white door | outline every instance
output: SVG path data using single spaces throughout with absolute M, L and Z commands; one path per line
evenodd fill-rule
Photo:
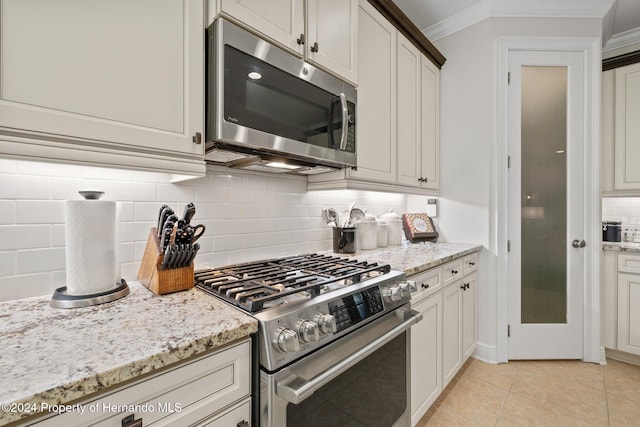
M 509 298 L 509 359 L 581 359 L 583 355 L 583 300 L 585 245 L 584 145 L 585 141 L 584 60 L 582 52 L 510 51 L 509 55 L 508 124 L 509 176 L 508 180 Z

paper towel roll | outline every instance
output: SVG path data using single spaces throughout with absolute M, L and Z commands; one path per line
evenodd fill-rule
M 70 200 L 65 203 L 66 274 L 67 294 L 72 295 L 88 295 L 108 291 L 115 288 L 120 280 L 120 265 L 117 258 L 117 252 L 116 201 L 86 200 Z

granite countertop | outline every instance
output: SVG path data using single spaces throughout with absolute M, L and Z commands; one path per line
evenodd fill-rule
M 631 253 L 640 253 L 640 245 L 637 247 L 623 247 L 621 243 L 619 242 L 603 242 L 602 245 L 603 250 L 608 251 L 630 252 Z
M 482 246 L 478 244 L 458 243 L 432 243 L 428 242 L 411 244 L 413 243 L 404 242 L 402 246 L 391 246 L 374 250 L 358 251 L 353 256 L 361 260 L 381 262 L 390 264 L 392 269 L 404 271 L 408 275 L 413 275 L 445 263 L 454 259 L 480 250 Z
M 199 290 L 194 289 L 158 297 L 138 282 L 131 282 L 129 295 L 117 301 L 85 308 L 65 309 L 51 308 L 49 296 L 0 303 L 0 401 L 3 405 L 0 415 L 0 426 L 33 414 L 5 411 L 5 403 L 35 403 L 38 408 L 44 403 L 53 405 L 67 403 L 115 385 L 245 337 L 257 331 L 257 323 L 255 319 Z
M 49 305 L 50 297 L 41 297 L 0 303 L 0 403 L 35 403 L 37 407 L 44 403 L 52 405 L 69 403 L 118 384 L 242 338 L 258 331 L 258 325 L 254 318 L 197 289 L 157 297 L 138 282 L 131 282 L 129 295 L 117 301 L 91 307 L 71 309 L 56 309 Z M 391 246 L 374 250 L 360 251 L 350 256 L 363 260 L 390 264 L 392 269 L 401 270 L 410 275 L 435 267 L 454 259 L 480 250 L 483 246 L 476 244 L 440 243 L 405 243 L 401 246 Z M 0 414 L 0 426 L 34 414 L 2 410 Z

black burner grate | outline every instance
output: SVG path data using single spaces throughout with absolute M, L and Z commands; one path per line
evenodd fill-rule
M 254 313 L 263 310 L 266 305 L 276 302 L 287 296 L 294 295 L 312 297 L 326 291 L 333 284 L 347 285 L 361 282 L 369 278 L 388 273 L 390 269 L 390 265 L 320 254 L 306 254 L 289 257 L 259 261 L 196 271 L 195 278 L 198 287 L 250 312 Z

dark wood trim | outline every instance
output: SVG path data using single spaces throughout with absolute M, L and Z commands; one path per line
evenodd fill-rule
M 367 0 L 391 23 L 406 37 L 440 69 L 445 62 L 446 59 L 415 25 L 399 8 L 392 0 Z
M 604 59 L 602 62 L 602 71 L 605 71 L 640 62 L 640 51 L 636 51 L 610 58 Z

